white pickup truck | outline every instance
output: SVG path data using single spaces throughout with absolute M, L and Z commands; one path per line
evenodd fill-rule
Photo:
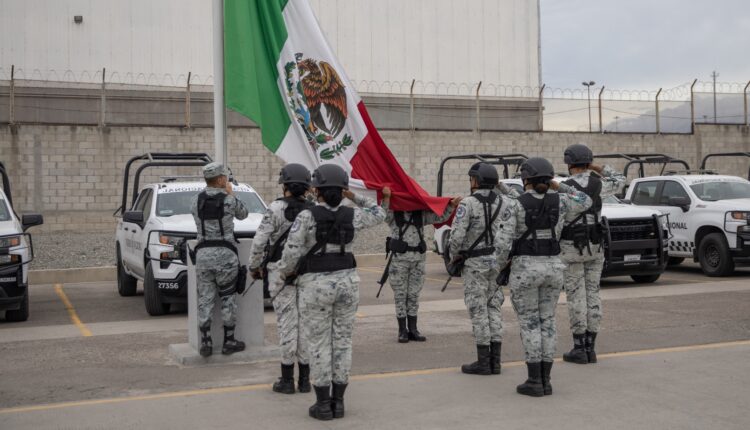
M 116 229 L 117 288 L 120 296 L 132 296 L 136 294 L 138 281 L 142 281 L 146 311 L 153 316 L 168 313 L 172 304 L 183 304 L 187 302 L 187 241 L 197 237 L 197 229 L 190 210 L 191 199 L 206 187 L 204 181 L 177 181 L 173 178 L 168 178 L 163 182 L 149 184 L 141 188 L 129 206 L 124 199 L 123 206 L 128 208 L 118 221 Z M 235 220 L 235 238 L 253 238 L 266 210 L 266 205 L 254 189 L 248 185 L 234 183 L 234 193 L 248 207 L 249 215 L 245 220 Z M 177 158 L 176 161 L 147 161 L 157 166 L 183 166 L 194 162 L 185 162 L 186 158 Z M 168 157 L 182 154 L 147 154 L 154 160 L 176 160 Z M 204 165 L 211 159 L 199 158 Z M 138 174 L 133 186 L 138 189 Z M 200 158 L 206 154 L 197 154 Z
M 3 187 L 0 191 L 0 312 L 5 312 L 5 320 L 11 322 L 27 321 L 29 314 L 29 302 L 28 265 L 34 259 L 33 245 L 31 235 L 25 232 L 29 227 L 43 224 L 43 217 L 39 214 L 24 214 L 20 217 L 15 213 L 12 202 L 12 196 L 8 174 L 3 163 L 0 163 L 0 176 Z
M 602 277 L 621 276 L 630 276 L 636 283 L 654 283 L 665 270 L 667 262 L 667 242 L 669 235 L 666 219 L 658 209 L 642 208 L 620 202 L 617 198 L 612 197 L 603 200 L 602 218 L 605 228 L 605 240 L 603 245 L 605 256 L 605 264 Z M 523 189 L 522 180 L 518 178 L 508 178 L 513 175 L 512 167 L 518 168 L 527 157 L 522 154 L 492 155 L 488 154 L 475 154 L 471 155 L 449 157 L 442 161 L 438 176 L 438 195 L 442 195 L 442 173 L 445 162 L 452 159 L 459 159 L 489 162 L 500 167 L 501 182 L 521 193 Z M 443 225 L 435 230 L 434 250 L 448 262 L 450 258 L 447 252 L 451 226 Z M 557 176 L 556 180 L 562 182 L 568 178 Z

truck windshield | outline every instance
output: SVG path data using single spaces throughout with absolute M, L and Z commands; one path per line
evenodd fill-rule
M 750 182 L 708 182 L 691 185 L 691 188 L 696 195 L 703 201 L 714 201 L 750 198 Z
M 168 217 L 174 215 L 179 215 L 190 214 L 191 204 L 193 197 L 200 193 L 199 189 L 192 191 L 187 191 L 160 193 L 157 198 L 156 215 L 160 217 Z M 250 213 L 265 213 L 265 208 L 256 193 L 248 192 L 235 192 L 235 194 L 246 206 Z
M 8 221 L 11 219 L 10 214 L 10 210 L 9 212 L 8 207 L 4 199 L 0 197 L 0 222 L 4 221 Z

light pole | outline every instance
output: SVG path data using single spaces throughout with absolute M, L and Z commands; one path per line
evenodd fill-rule
M 589 81 L 587 82 L 585 81 L 581 84 L 587 87 L 588 102 L 588 106 L 589 128 L 589 132 L 592 132 L 592 128 L 591 109 L 591 103 L 590 90 L 591 86 L 595 85 L 595 81 Z
M 618 124 L 619 116 L 616 116 L 614 117 L 615 121 L 615 132 L 618 132 Z

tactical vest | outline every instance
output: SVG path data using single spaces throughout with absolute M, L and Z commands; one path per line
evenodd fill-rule
M 494 241 L 494 233 L 492 226 L 498 215 L 502 206 L 502 198 L 498 199 L 498 197 L 494 192 L 490 192 L 486 197 L 478 193 L 471 195 L 482 204 L 485 224 L 485 228 L 481 235 L 476 240 L 467 250 L 460 251 L 459 254 L 466 259 L 483 256 L 491 255 L 495 252 Z M 498 206 L 494 212 L 491 211 L 491 206 L 497 201 Z M 485 247 L 478 247 L 483 242 Z
M 556 237 L 555 228 L 558 222 L 560 214 L 560 196 L 556 193 L 545 194 L 542 199 L 535 198 L 533 194 L 525 193 L 518 198 L 519 202 L 525 210 L 525 223 L 527 230 L 518 239 L 514 241 L 512 255 L 547 256 L 559 255 L 560 251 L 559 241 Z M 551 234 L 551 238 L 539 239 L 536 232 L 540 230 L 550 230 Z
M 405 218 L 405 213 L 401 211 L 394 212 L 394 218 L 399 231 L 398 238 L 387 237 L 386 242 L 386 253 L 392 252 L 398 254 L 402 254 L 408 252 L 417 252 L 423 255 L 426 251 L 426 243 L 423 236 L 423 229 L 424 223 L 422 210 L 409 212 L 411 216 L 408 222 Z M 420 239 L 418 246 L 409 246 L 407 242 L 402 239 L 404 235 L 411 225 L 415 228 Z
M 225 214 L 224 209 L 224 205 L 227 194 L 223 193 L 209 195 L 205 190 L 199 194 L 197 204 L 198 216 L 201 221 L 201 229 L 203 240 L 200 241 L 195 248 L 195 252 L 203 248 L 212 247 L 223 247 L 229 249 L 237 255 L 237 250 L 234 244 L 224 239 L 224 233 L 223 218 Z M 207 239 L 206 234 L 205 225 L 206 221 L 218 221 L 220 230 L 221 237 L 217 239 Z
M 287 202 L 287 206 L 284 211 L 284 218 L 290 222 L 294 222 L 298 214 L 304 210 L 313 207 L 313 203 L 306 200 L 295 197 L 283 197 L 276 200 Z M 272 244 L 269 241 L 268 245 L 267 259 L 260 266 L 264 268 L 269 264 L 267 263 L 279 261 L 281 258 L 284 245 L 288 237 L 292 225 Z
M 573 241 L 574 245 L 582 256 L 585 247 L 591 256 L 590 243 L 596 244 L 600 244 L 602 235 L 601 226 L 599 220 L 599 214 L 602 208 L 602 201 L 601 196 L 602 182 L 598 175 L 591 174 L 589 177 L 588 183 L 586 187 L 581 186 L 578 182 L 571 178 L 564 183 L 588 195 L 593 201 L 591 208 L 583 212 L 570 222 L 565 225 L 561 234 L 561 239 Z M 588 224 L 588 215 L 594 216 L 594 224 Z
M 322 206 L 315 206 L 310 209 L 316 223 L 316 243 L 303 259 L 297 274 L 331 272 L 356 268 L 356 261 L 353 254 L 346 251 L 346 245 L 353 241 L 355 230 L 353 223 L 354 209 L 349 207 L 340 206 L 337 211 L 332 211 Z M 339 245 L 339 252 L 327 252 L 327 245 Z

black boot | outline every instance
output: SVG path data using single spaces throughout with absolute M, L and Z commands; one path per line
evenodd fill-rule
M 310 372 L 310 368 L 309 364 L 298 363 L 299 370 L 298 385 L 298 391 L 301 393 L 307 393 L 311 391 L 311 387 L 309 377 Z
M 242 351 L 246 348 L 244 342 L 238 341 L 234 338 L 234 326 L 224 326 L 224 342 L 222 350 L 222 354 L 227 355 L 233 354 L 233 353 Z
M 461 370 L 464 373 L 468 374 L 487 375 L 491 375 L 490 358 L 490 345 L 477 345 L 477 353 L 478 359 L 476 362 L 466 365 L 462 365 Z
M 501 348 L 502 342 L 491 342 L 490 347 L 490 365 L 492 374 L 501 374 Z
M 595 341 L 597 336 L 597 332 L 588 332 L 587 330 L 586 335 L 585 348 L 588 359 L 588 363 L 597 363 L 597 358 L 595 350 Z
M 316 396 L 316 403 L 309 408 L 309 416 L 319 420 L 333 420 L 333 413 L 331 406 L 330 386 L 313 386 Z
M 407 325 L 406 318 L 397 318 L 399 328 L 398 337 L 398 342 L 401 343 L 408 343 L 409 339 L 409 334 L 407 329 Z
M 281 376 L 278 381 L 273 384 L 273 391 L 276 392 L 286 394 L 295 394 L 294 379 L 294 364 L 286 365 L 282 363 L 281 366 Z
M 343 397 L 348 384 L 342 384 L 332 383 L 332 399 L 331 406 L 333 414 L 333 418 L 343 418 L 345 414 L 344 400 Z
M 563 354 L 563 360 L 567 362 L 575 363 L 580 364 L 587 364 L 589 361 L 586 350 L 586 334 L 573 334 L 574 342 L 573 349 L 569 352 Z
M 533 363 L 527 362 L 528 378 L 523 384 L 517 386 L 517 391 L 519 394 L 537 397 L 542 397 L 544 394 L 541 372 L 541 362 Z
M 544 395 L 552 395 L 552 387 L 550 381 L 550 374 L 553 363 L 552 361 L 541 361 L 541 373 L 543 388 Z
M 209 322 L 203 326 L 199 327 L 201 334 L 201 338 L 200 355 L 203 357 L 208 357 L 212 355 L 213 349 L 212 341 L 210 332 L 211 330 L 211 323 Z
M 417 327 L 417 315 L 413 316 L 407 316 L 408 324 L 408 339 L 412 341 L 424 342 L 427 339 L 423 336 L 422 336 Z

